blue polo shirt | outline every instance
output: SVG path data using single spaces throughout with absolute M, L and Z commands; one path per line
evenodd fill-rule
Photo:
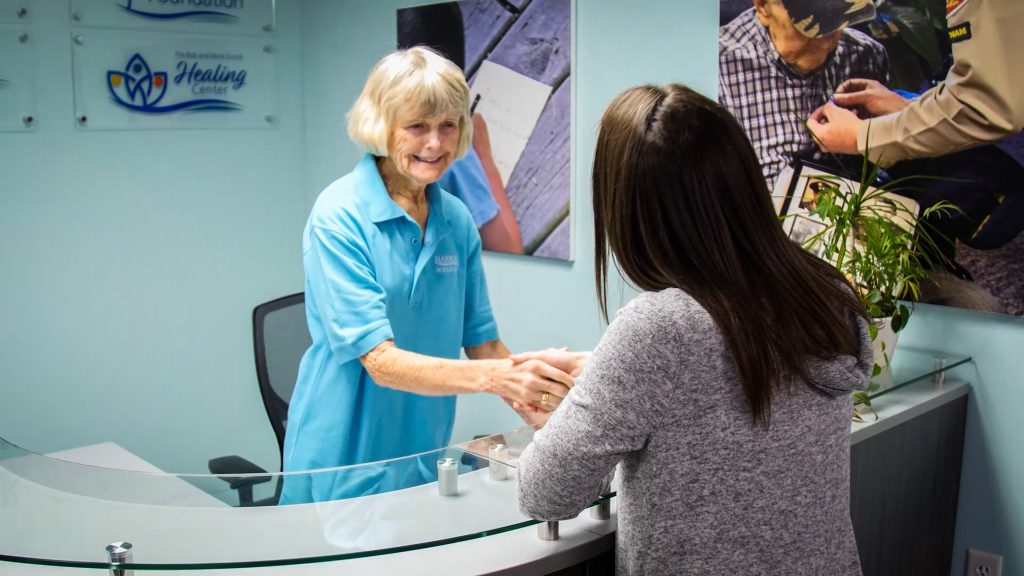
M 303 234 L 306 310 L 312 345 L 303 356 L 290 405 L 284 447 L 284 471 L 310 470 L 380 461 L 443 448 L 449 443 L 455 413 L 455 396 L 424 396 L 378 386 L 366 372 L 358 358 L 389 338 L 401 349 L 436 357 L 458 359 L 462 347 L 478 345 L 498 338 L 481 262 L 479 234 L 465 205 L 433 183 L 426 188 L 430 210 L 424 235 L 415 221 L 388 196 L 373 156 L 368 153 L 351 173 L 329 185 L 316 200 Z M 331 474 L 305 474 L 286 477 L 281 503 L 322 501 L 391 490 L 432 480 L 436 475 L 434 455 L 430 462 L 410 461 L 360 467 Z

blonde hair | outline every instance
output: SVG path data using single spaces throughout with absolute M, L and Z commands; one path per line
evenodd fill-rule
M 361 93 L 348 113 L 348 134 L 353 142 L 377 156 L 388 156 L 389 140 L 399 116 L 427 118 L 454 113 L 459 115 L 460 136 L 454 158 L 461 158 L 466 152 L 472 139 L 472 125 L 469 107 L 469 88 L 461 69 L 450 61 L 425 47 L 417 47 L 394 51 L 380 60 L 371 71 Z

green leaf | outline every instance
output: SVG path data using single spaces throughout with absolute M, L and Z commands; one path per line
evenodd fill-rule
M 873 342 L 877 338 L 878 334 L 878 328 L 873 322 L 868 324 L 868 329 L 870 338 Z
M 882 370 L 882 368 L 878 363 L 874 364 L 872 373 L 871 378 L 874 378 L 881 374 Z
M 901 305 L 895 312 L 892 317 L 892 331 L 898 333 L 904 328 L 909 317 L 909 312 L 905 306 Z

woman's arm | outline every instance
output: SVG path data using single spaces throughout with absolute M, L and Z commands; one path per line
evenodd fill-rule
M 403 350 L 395 346 L 392 340 L 386 340 L 359 359 L 376 384 L 422 395 L 445 395 L 482 392 L 492 393 L 508 400 L 546 410 L 553 409 L 566 395 L 575 382 L 568 374 L 539 360 L 532 360 L 515 364 L 510 359 L 491 356 L 487 359 L 456 360 L 431 357 Z M 467 353 L 482 358 L 484 353 L 498 354 L 502 349 L 507 356 L 507 348 L 498 340 L 478 346 L 467 347 Z
M 603 481 L 621 460 L 630 453 L 643 450 L 653 430 L 657 430 L 664 408 L 665 396 L 658 391 L 658 383 L 666 378 L 659 371 L 658 326 L 665 324 L 652 309 L 638 314 L 635 307 L 621 311 L 591 356 L 576 386 L 520 457 L 518 469 L 520 511 L 533 518 L 555 520 L 573 517 L 600 496 Z

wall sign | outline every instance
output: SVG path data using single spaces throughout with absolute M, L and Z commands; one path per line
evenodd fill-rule
M 0 130 L 6 131 L 34 129 L 36 122 L 34 111 L 34 99 L 32 60 L 32 39 L 28 32 L 16 29 L 1 29 L 0 34 Z
M 223 38 L 175 34 L 156 35 L 137 32 L 93 31 L 73 32 L 74 84 L 76 122 L 81 129 L 219 128 L 261 128 L 273 125 L 276 87 L 272 46 L 263 40 L 245 37 Z
M 152 29 L 170 31 L 211 32 L 238 34 L 266 34 L 274 29 L 274 0 L 70 0 L 71 17 L 76 26 L 82 26 L 129 29 Z

